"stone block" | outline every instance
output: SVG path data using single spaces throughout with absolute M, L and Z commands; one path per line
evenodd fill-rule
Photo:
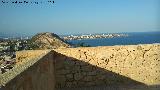
M 66 58 L 65 62 L 64 60 L 64 65 L 67 66 L 74 66 L 75 65 L 75 61 L 74 60 L 70 58 Z
M 77 84 L 78 87 L 82 87 L 83 85 L 83 88 L 86 84 L 86 82 L 80 81 L 78 81 Z
M 82 69 L 82 71 L 88 71 L 86 72 L 92 71 L 92 67 L 94 66 L 91 65 L 86 65 L 88 66 L 83 66 Z
M 83 81 L 89 82 L 94 81 L 93 76 L 85 76 L 83 79 Z
M 75 73 L 74 75 L 74 79 L 77 80 L 79 80 L 83 78 L 84 77 L 82 73 Z
M 73 74 L 67 74 L 66 77 L 66 81 L 69 82 L 73 82 L 74 80 Z
M 96 70 L 95 71 L 87 72 L 87 75 L 92 76 L 94 76 L 98 74 Z
M 69 87 L 68 88 L 72 87 L 72 82 L 66 82 L 66 83 L 65 87 Z
M 84 85 L 87 86 L 95 86 L 97 84 L 94 82 L 88 82 Z
M 73 74 L 68 74 L 67 73 L 66 78 L 71 79 L 73 78 Z

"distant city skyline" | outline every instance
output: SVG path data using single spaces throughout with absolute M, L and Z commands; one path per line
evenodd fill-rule
M 131 32 L 143 32 L 156 31 L 160 31 L 160 17 L 158 16 L 160 12 L 159 10 L 160 6 L 160 1 L 158 0 L 53 0 L 56 2 L 55 3 L 51 5 L 46 3 L 39 5 L 32 5 L 28 4 L 28 5 L 3 4 L 1 0 L 0 3 L 0 33 L 3 34 L 13 34 L 32 35 L 41 32 L 52 32 L 60 35 L 73 34 L 83 34 L 88 33 L 86 34 L 103 33 L 108 33 Z M 46 0 L 38 0 L 43 2 Z M 18 0 L 21 1 L 23 0 Z M 30 1 L 32 0 L 27 0 Z

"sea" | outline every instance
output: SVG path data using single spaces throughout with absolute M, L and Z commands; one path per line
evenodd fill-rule
M 143 44 L 147 44 L 160 43 L 160 31 L 156 32 L 137 32 L 127 33 L 122 33 L 125 34 L 129 35 L 126 37 L 122 37 L 106 38 L 102 38 L 92 39 L 76 40 L 68 40 L 69 43 L 74 44 L 85 43 L 87 45 L 94 46 L 92 47 L 99 46 L 107 46 L 122 45 L 132 45 Z

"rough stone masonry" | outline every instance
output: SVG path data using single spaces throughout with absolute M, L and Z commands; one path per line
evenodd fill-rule
M 55 61 L 56 61 L 55 65 L 56 71 L 56 87 L 60 88 L 61 87 L 80 87 L 85 86 L 106 85 L 117 85 L 121 84 L 125 85 L 136 84 L 155 85 L 159 85 L 160 83 L 160 45 L 158 44 L 150 44 L 146 45 L 138 45 L 118 46 L 97 47 L 83 48 L 72 48 L 55 50 L 63 55 L 56 57 Z
M 122 85 L 125 86 L 132 85 L 151 86 L 156 85 L 160 85 L 160 44 L 146 44 L 144 45 L 137 45 L 115 46 L 94 47 L 78 48 L 73 48 L 59 49 L 48 51 L 26 51 L 27 55 L 24 50 L 23 52 L 23 56 L 20 55 L 21 53 L 18 54 L 17 61 L 18 65 L 11 70 L 1 75 L 0 76 L 0 90 L 54 90 L 60 88 L 68 88 L 85 87 L 91 86 L 114 85 L 118 86 Z M 34 58 L 33 53 L 37 53 Z M 28 57 L 31 56 L 31 59 Z M 25 60 L 25 56 L 27 56 L 26 58 Z M 19 59 L 22 58 L 22 60 Z

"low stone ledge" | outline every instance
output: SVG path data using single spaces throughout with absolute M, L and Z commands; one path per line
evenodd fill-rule
M 22 62 L 20 63 L 22 64 L 16 64 L 15 67 L 14 67 L 10 70 L 4 73 L 5 74 L 0 74 L 0 88 L 4 86 L 18 75 L 26 70 L 30 67 L 32 66 L 42 58 L 48 53 L 50 52 L 50 50 L 46 50 L 44 51 L 39 55 L 35 56 L 31 58 L 27 58 L 23 59 L 26 61 Z M 24 55 L 24 50 L 23 53 Z M 32 52 L 34 52 L 33 50 Z

